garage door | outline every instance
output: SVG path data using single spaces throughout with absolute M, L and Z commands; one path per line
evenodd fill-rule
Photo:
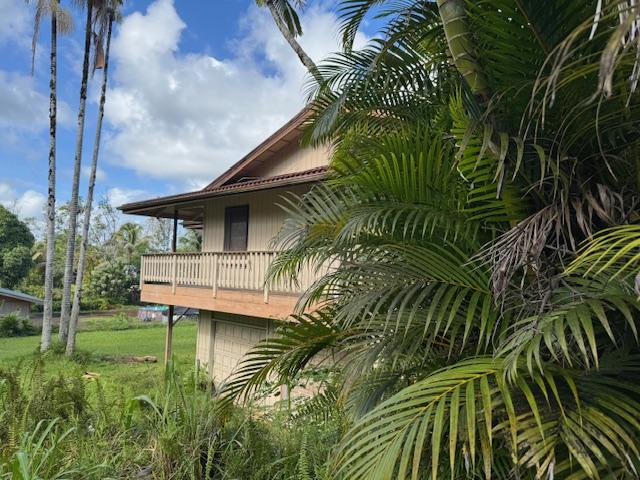
M 263 327 L 257 326 L 250 326 L 240 323 L 214 320 L 214 341 L 213 364 L 213 376 L 216 382 L 224 381 L 234 370 L 245 354 L 262 339 L 266 338 L 267 334 L 267 322 L 265 319 Z

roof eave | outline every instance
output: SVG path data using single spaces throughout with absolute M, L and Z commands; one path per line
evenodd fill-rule
M 34 304 L 43 305 L 43 300 L 38 298 L 21 292 L 10 291 L 0 291 L 0 297 L 5 297 Z
M 247 185 L 247 188 L 237 188 L 226 190 L 218 190 L 210 191 L 200 190 L 193 192 L 167 197 L 162 197 L 155 199 L 121 205 L 116 208 L 126 214 L 154 216 L 152 211 L 168 207 L 177 206 L 196 205 L 203 201 L 213 198 L 281 188 L 289 186 L 320 182 L 326 178 L 327 173 L 324 171 L 316 174 L 296 178 L 286 179 L 286 181 L 278 182 L 262 185 Z

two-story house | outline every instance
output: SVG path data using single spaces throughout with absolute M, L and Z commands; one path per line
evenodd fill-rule
M 246 352 L 273 330 L 273 319 L 285 319 L 291 314 L 300 295 L 314 280 L 314 273 L 302 274 L 298 286 L 284 280 L 273 284 L 265 282 L 265 274 L 278 252 L 273 250 L 271 240 L 279 231 L 287 215 L 278 205 L 288 193 L 303 194 L 325 177 L 330 153 L 328 148 L 300 147 L 302 125 L 308 114 L 308 110 L 303 110 L 215 180 L 201 190 L 127 204 L 119 207 L 124 213 L 174 219 L 174 253 L 145 255 L 141 261 L 141 301 L 172 306 L 181 306 L 199 309 L 197 341 L 197 362 L 207 369 L 217 383 L 226 379 Z M 178 221 L 182 221 L 185 227 L 202 229 L 202 252 L 175 253 L 175 233 Z M 167 349 L 170 353 L 172 325 L 170 320 L 167 338 Z

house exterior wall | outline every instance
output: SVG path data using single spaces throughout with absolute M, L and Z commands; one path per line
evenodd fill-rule
M 310 185 L 296 185 L 290 187 L 239 194 L 216 198 L 208 202 L 205 208 L 205 214 L 203 232 L 202 251 L 209 252 L 218 252 L 223 251 L 224 241 L 224 230 L 225 208 L 232 206 L 249 205 L 248 236 L 247 251 L 258 251 L 271 250 L 271 240 L 279 231 L 286 217 L 285 213 L 277 204 L 283 203 L 282 197 L 290 193 L 301 195 L 310 189 Z
M 21 316 L 26 317 L 30 316 L 31 308 L 31 304 L 28 302 L 16 299 L 0 296 L 0 316 L 6 315 L 10 313 L 15 313 Z
M 268 336 L 271 326 L 271 321 L 260 318 L 206 311 L 201 311 L 198 326 L 198 333 L 196 355 L 197 360 L 202 368 L 206 369 L 215 382 L 219 384 L 229 377 L 243 357 L 254 345 Z
M 287 318 L 293 310 L 296 298 L 291 296 L 290 302 L 278 309 L 277 316 L 271 311 L 278 307 L 277 301 L 285 302 L 285 296 L 271 295 L 268 305 L 260 298 L 258 304 L 264 309 L 270 308 L 269 312 L 261 312 L 246 301 L 239 299 L 234 302 L 235 310 L 221 304 L 225 295 L 252 295 L 246 292 L 218 291 L 216 299 L 208 290 L 198 289 L 198 293 L 202 290 L 210 303 L 220 303 L 220 305 L 198 304 L 200 311 L 196 347 L 196 359 L 201 368 L 205 369 L 216 384 L 220 384 L 231 375 L 245 354 L 260 341 L 272 333 L 274 321 L 266 317 Z M 283 203 L 282 197 L 292 193 L 301 195 L 309 191 L 311 184 L 304 184 L 259 191 L 236 194 L 214 198 L 206 203 L 202 234 L 202 252 L 221 252 L 224 248 L 225 208 L 245 205 L 249 205 L 247 248 L 249 252 L 272 250 L 271 240 L 280 230 L 286 218 L 286 213 L 276 204 Z M 243 175 L 250 177 L 266 177 L 309 170 L 329 163 L 330 147 L 301 148 L 293 143 L 262 164 L 256 164 Z M 150 299 L 144 298 L 145 292 L 148 296 L 153 288 L 170 288 L 161 286 L 146 286 L 143 292 L 143 300 L 159 302 L 159 298 Z M 175 294 L 180 294 L 181 287 L 177 287 Z M 189 293 L 193 299 L 194 294 L 192 288 Z
M 326 146 L 300 148 L 297 144 L 293 144 L 278 152 L 278 161 L 268 161 L 261 165 L 253 167 L 248 175 L 259 177 L 266 177 L 301 171 L 309 170 L 316 167 L 327 165 L 330 157 L 330 148 Z

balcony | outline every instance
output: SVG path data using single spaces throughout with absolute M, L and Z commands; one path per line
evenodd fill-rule
M 278 253 L 273 251 L 251 251 L 249 252 L 222 252 L 176 253 L 143 255 L 140 278 L 141 300 L 145 302 L 174 305 L 253 316 L 273 318 L 285 318 L 292 313 L 299 296 L 323 273 L 309 269 L 300 273 L 298 285 L 287 280 L 281 280 L 274 282 L 265 282 L 266 273 Z

